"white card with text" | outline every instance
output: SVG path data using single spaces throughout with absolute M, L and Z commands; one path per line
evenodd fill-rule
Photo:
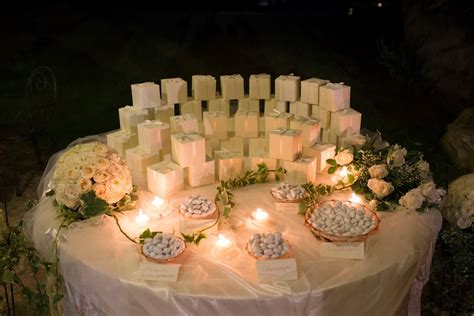
M 320 248 L 320 253 L 321 257 L 335 258 L 354 259 L 364 259 L 365 255 L 365 242 L 322 242 Z
M 177 282 L 178 278 L 179 271 L 181 266 L 180 264 L 160 264 L 148 262 L 141 262 L 137 274 L 140 279 L 151 281 L 173 282 Z
M 275 205 L 277 211 L 286 213 L 291 214 L 298 214 L 299 210 L 299 203 L 284 203 L 276 202 Z
M 261 260 L 256 262 L 256 267 L 258 279 L 262 282 L 283 280 L 285 281 L 294 280 L 298 280 L 298 277 L 296 261 L 294 258 L 287 259 Z

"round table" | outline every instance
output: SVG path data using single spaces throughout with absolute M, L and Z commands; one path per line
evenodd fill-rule
M 234 229 L 236 243 L 240 250 L 239 254 L 228 260 L 218 259 L 210 255 L 213 235 L 206 239 L 198 246 L 190 245 L 178 263 L 182 264 L 177 282 L 153 282 L 140 280 L 137 275 L 138 266 L 145 259 L 140 255 L 139 247 L 126 239 L 120 232 L 111 218 L 105 218 L 101 224 L 78 224 L 65 231 L 60 244 L 60 262 L 67 289 L 67 314 L 104 315 L 349 315 L 419 315 L 421 291 L 428 279 L 432 253 L 442 220 L 440 213 L 436 209 L 424 214 L 401 212 L 379 213 L 381 221 L 378 231 L 366 240 L 366 257 L 360 260 L 321 258 L 319 250 L 321 244 L 304 225 L 304 218 L 294 213 L 277 211 L 269 191 L 274 184 L 269 183 L 250 186 L 234 191 L 236 204 L 229 221 L 230 225 L 241 221 L 245 227 Z M 261 231 L 281 231 L 291 246 L 292 257 L 296 259 L 298 270 L 298 280 L 259 283 L 256 273 L 256 261 L 245 252 L 245 243 L 252 234 Z M 52 238 L 45 231 L 57 224 L 56 211 L 52 205 L 52 197 L 43 197 L 38 205 L 26 218 L 29 225 L 29 233 L 38 248 L 47 255 Z M 182 216 L 175 212 L 151 224 L 152 230 L 179 231 Z M 175 204 L 188 195 L 200 194 L 212 199 L 216 192 L 216 184 L 181 192 L 171 197 Z M 249 222 L 250 214 L 258 207 L 268 211 L 272 220 L 271 226 L 259 228 Z M 136 213 L 125 215 L 120 219 L 125 229 L 133 234 L 134 224 L 131 220 Z

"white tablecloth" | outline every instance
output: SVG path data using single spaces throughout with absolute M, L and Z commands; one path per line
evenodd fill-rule
M 200 246 L 189 246 L 181 261 L 182 265 L 177 283 L 143 281 L 137 278 L 136 272 L 142 259 L 137 246 L 122 236 L 112 219 L 106 218 L 100 226 L 82 224 L 67 230 L 60 246 L 60 261 L 69 296 L 67 303 L 69 314 L 102 315 L 341 315 L 418 315 L 422 287 L 428 280 L 432 252 L 442 220 L 440 213 L 435 210 L 425 214 L 398 212 L 379 213 L 381 220 L 379 230 L 366 241 L 366 258 L 362 260 L 332 259 L 322 258 L 319 253 L 320 243 L 305 226 L 303 217 L 293 214 L 278 212 L 269 193 L 272 184 L 259 184 L 235 191 L 236 206 L 232 213 L 231 223 L 241 220 L 245 223 L 252 211 L 259 207 L 269 211 L 273 222 L 271 226 L 261 229 L 251 225 L 234 231 L 237 244 L 241 253 L 231 260 L 218 260 L 210 256 L 212 238 L 205 239 Z M 255 260 L 248 255 L 244 249 L 246 240 L 254 233 L 261 231 L 281 231 L 292 247 L 292 254 L 297 262 L 299 277 L 297 281 L 284 281 L 260 284 L 256 275 Z M 46 253 L 52 238 L 44 233 L 49 227 L 54 226 L 56 213 L 50 198 L 44 198 L 27 218 L 31 225 L 31 235 L 37 247 Z M 174 213 L 155 223 L 151 228 L 166 231 L 178 231 L 180 215 Z M 216 191 L 213 185 L 179 193 L 173 198 L 177 201 L 190 194 L 201 194 L 213 199 Z M 127 215 L 121 220 L 125 229 L 133 233 L 133 224 Z

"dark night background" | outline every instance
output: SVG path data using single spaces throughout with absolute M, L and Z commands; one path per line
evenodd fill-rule
M 461 172 L 450 163 L 439 142 L 447 127 L 464 109 L 472 106 L 474 75 L 473 1 L 428 0 L 424 1 L 310 1 L 257 0 L 253 1 L 190 2 L 176 1 L 163 5 L 158 1 L 133 1 L 127 6 L 114 2 L 85 1 L 77 2 L 58 1 L 46 3 L 14 2 L 0 13 L 0 36 L 2 43 L 0 51 L 0 124 L 22 121 L 25 105 L 25 85 L 30 72 L 41 64 L 50 67 L 56 76 L 58 91 L 57 101 L 49 121 L 38 120 L 34 123 L 43 128 L 40 144 L 45 156 L 64 147 L 77 137 L 106 132 L 119 127 L 117 108 L 131 104 L 130 84 L 147 81 L 159 82 L 161 78 L 180 77 L 190 83 L 192 74 L 211 74 L 217 78 L 221 75 L 239 73 L 246 79 L 246 90 L 250 74 L 265 72 L 272 75 L 272 80 L 281 74 L 294 73 L 302 78 L 319 77 L 351 85 L 351 106 L 361 112 L 363 127 L 381 132 L 389 141 L 424 151 L 439 184 L 445 185 Z M 429 316 L 432 310 L 433 299 L 428 297 L 423 305 Z

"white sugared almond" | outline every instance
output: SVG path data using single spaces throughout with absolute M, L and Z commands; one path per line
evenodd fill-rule
M 282 235 L 279 231 L 275 233 L 257 233 L 253 235 L 253 237 L 248 240 L 248 250 L 253 256 L 264 259 L 276 259 L 286 254 L 289 250 L 289 246 L 282 237 Z

